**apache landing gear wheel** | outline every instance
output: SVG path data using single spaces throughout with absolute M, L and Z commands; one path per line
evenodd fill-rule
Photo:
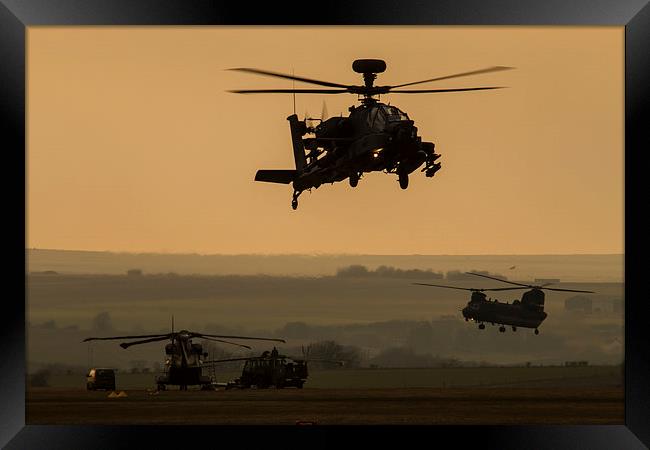
M 409 182 L 409 180 L 408 173 L 402 172 L 398 174 L 398 179 L 400 187 L 404 190 L 408 188 Z
M 499 332 L 504 333 L 506 330 L 504 326 L 502 326 L 499 328 Z
M 351 187 L 356 187 L 358 184 L 360 177 L 358 173 L 352 173 L 349 177 L 349 183 Z
M 291 205 L 293 210 L 296 210 L 298 206 L 298 198 L 302 191 L 298 191 L 294 190 L 292 201 Z
M 516 332 L 517 329 L 516 326 L 512 326 L 512 331 L 515 332 Z
M 535 335 L 538 335 L 539 334 L 539 330 L 537 329 L 534 330 Z
M 485 324 L 481 323 L 482 324 L 479 324 L 478 328 L 481 330 L 485 329 Z

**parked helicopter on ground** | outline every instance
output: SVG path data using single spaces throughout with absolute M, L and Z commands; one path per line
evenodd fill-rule
M 466 307 L 461 310 L 466 321 L 471 320 L 479 323 L 478 328 L 485 329 L 485 323 L 498 324 L 500 333 L 506 331 L 505 325 L 511 326 L 514 332 L 518 327 L 534 329 L 535 334 L 539 334 L 538 328 L 548 315 L 544 310 L 545 295 L 543 290 L 588 293 L 595 293 L 591 291 L 545 287 L 554 283 L 546 283 L 542 285 L 533 285 L 518 283 L 497 278 L 482 274 L 467 272 L 467 274 L 479 276 L 518 286 L 520 287 L 490 288 L 470 288 L 424 283 L 413 283 L 419 285 L 463 290 L 472 291 L 471 298 Z M 522 295 L 521 300 L 514 300 L 512 304 L 501 302 L 495 299 L 488 299 L 484 291 L 501 291 L 531 289 Z
M 231 70 L 288 79 L 337 89 L 276 89 L 230 90 L 234 93 L 304 93 L 327 94 L 351 93 L 360 96 L 361 106 L 351 106 L 349 117 L 321 118 L 321 123 L 315 127 L 307 126 L 308 119 L 300 121 L 295 113 L 287 118 L 289 122 L 296 168 L 284 170 L 257 170 L 255 181 L 287 184 L 293 183 L 292 209 L 297 209 L 299 195 L 305 190 L 316 188 L 325 183 L 334 183 L 348 178 L 351 186 L 356 187 L 363 173 L 377 171 L 397 174 L 400 187 L 407 190 L 410 174 L 424 164 L 423 171 L 427 177 L 433 177 L 442 165 L 437 160 L 441 155 L 434 152 L 435 146 L 433 142 L 423 142 L 414 123 L 407 114 L 396 107 L 379 102 L 378 98 L 381 94 L 398 93 L 407 94 L 470 91 L 496 89 L 501 87 L 477 87 L 446 89 L 400 90 L 395 88 L 447 79 L 511 69 L 511 67 L 498 66 L 391 86 L 374 86 L 377 74 L 386 71 L 386 62 L 376 59 L 358 59 L 353 62 L 352 70 L 363 75 L 364 85 L 349 85 L 312 79 L 251 68 L 235 68 Z M 302 138 L 307 134 L 313 134 L 313 137 Z
M 317 361 L 334 363 L 342 366 L 344 362 L 324 359 L 309 359 L 303 348 L 303 358 L 280 355 L 275 346 L 272 351 L 265 351 L 259 356 L 255 357 L 233 358 L 205 361 L 203 366 L 233 361 L 246 361 L 240 377 L 226 384 L 226 389 L 237 388 L 250 388 L 254 386 L 263 389 L 273 386 L 279 389 L 287 387 L 294 387 L 302 389 L 309 374 L 307 366 L 308 361 Z
M 147 338 L 139 341 L 121 343 L 120 346 L 125 349 L 131 346 L 166 340 L 172 340 L 165 347 L 166 358 L 165 365 L 165 374 L 156 378 L 157 390 L 165 390 L 168 385 L 178 385 L 181 390 L 187 390 L 188 385 L 199 385 L 203 388 L 208 388 L 213 381 L 202 374 L 202 357 L 207 357 L 207 353 L 203 352 L 202 344 L 196 344 L 190 341 L 194 338 L 225 343 L 250 349 L 250 346 L 227 341 L 222 339 L 259 340 L 281 342 L 286 342 L 282 339 L 258 337 L 217 335 L 201 333 L 184 330 L 173 332 L 173 320 L 171 333 L 164 334 L 100 337 L 93 337 L 87 338 L 83 341 Z

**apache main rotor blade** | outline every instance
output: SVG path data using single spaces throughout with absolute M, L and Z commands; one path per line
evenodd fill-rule
M 334 87 L 347 88 L 347 85 L 325 81 L 300 77 L 293 75 L 286 74 L 275 72 L 262 70 L 251 68 L 233 68 L 227 70 L 239 71 L 262 75 L 270 76 L 304 82 L 323 86 Z
M 440 89 L 414 90 L 390 90 L 387 92 L 388 94 L 397 93 L 431 93 L 450 92 L 471 91 L 482 90 L 501 89 L 506 87 L 478 87 L 474 88 L 462 88 Z
M 216 335 L 197 333 L 192 333 L 193 337 L 203 337 L 205 336 L 218 338 L 235 339 L 257 340 L 261 340 L 274 341 L 279 342 L 286 343 L 286 341 L 282 339 L 271 338 L 259 337 L 234 336 L 226 335 Z
M 202 339 L 230 344 L 233 345 L 243 347 L 249 349 L 251 349 L 251 347 L 247 345 L 241 344 L 236 343 L 218 339 L 206 337 L 202 337 Z
M 169 334 L 158 334 L 154 335 L 140 335 L 126 336 L 104 337 L 92 337 L 84 339 L 82 342 L 85 342 L 93 340 L 111 340 L 122 339 L 141 338 L 156 337 L 160 337 L 164 336 L 167 337 L 171 335 Z
M 166 335 L 162 337 L 153 338 L 139 341 L 125 343 L 121 343 L 120 346 L 125 349 L 131 346 L 160 341 L 165 340 L 170 338 L 170 335 Z
M 305 93 L 328 94 L 337 94 L 350 92 L 347 90 L 321 89 L 255 89 L 251 90 L 231 90 L 227 92 L 244 94 L 257 93 Z
M 473 71 L 438 77 L 420 81 L 413 82 L 392 86 L 390 88 L 395 88 L 407 86 L 424 83 L 454 78 L 472 75 L 500 71 L 505 70 L 514 69 L 514 67 L 501 66 L 495 66 Z

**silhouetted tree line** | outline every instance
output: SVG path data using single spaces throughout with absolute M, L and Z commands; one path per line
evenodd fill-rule
M 381 265 L 373 271 L 362 265 L 352 265 L 338 269 L 336 275 L 338 277 L 369 277 L 392 278 L 415 278 L 419 279 L 423 278 L 442 279 L 444 274 L 434 272 L 430 269 L 426 270 L 414 269 L 401 269 L 390 266 Z
M 459 270 L 452 270 L 447 272 L 446 275 L 441 272 L 435 272 L 431 269 L 424 270 L 418 269 L 403 269 L 382 265 L 377 267 L 374 271 L 363 265 L 352 265 L 338 269 L 335 276 L 345 278 L 361 277 L 365 278 L 369 277 L 388 278 L 404 278 L 421 279 L 425 278 L 434 279 L 444 279 L 456 281 L 460 281 L 471 280 L 476 281 L 476 277 Z M 506 279 L 508 278 L 500 274 L 492 274 L 487 271 L 470 270 L 473 272 L 498 278 Z

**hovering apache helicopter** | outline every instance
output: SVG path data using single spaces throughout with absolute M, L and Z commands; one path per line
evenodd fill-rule
M 494 288 L 470 288 L 424 283 L 413 283 L 419 285 L 429 286 L 472 291 L 471 298 L 466 307 L 461 310 L 466 321 L 471 320 L 478 322 L 481 330 L 485 328 L 485 322 L 501 325 L 498 331 L 502 332 L 506 331 L 505 325 L 510 325 L 515 332 L 517 327 L 534 328 L 535 335 L 539 334 L 538 328 L 547 316 L 544 307 L 545 295 L 543 290 L 588 293 L 594 293 L 593 291 L 577 290 L 545 287 L 554 283 L 548 283 L 541 285 L 529 285 L 508 281 L 482 274 L 467 272 L 467 274 L 479 276 L 518 286 L 520 287 Z M 512 304 L 489 299 L 483 291 L 501 291 L 531 289 L 522 295 L 521 300 L 514 300 Z
M 258 388 L 262 389 L 274 386 L 279 389 L 292 386 L 302 389 L 308 376 L 307 361 L 318 361 L 335 363 L 342 366 L 344 361 L 336 361 L 324 359 L 309 359 L 303 347 L 303 358 L 298 358 L 279 354 L 278 350 L 274 347 L 272 351 L 264 351 L 261 355 L 256 357 L 234 358 L 204 361 L 204 365 L 234 361 L 246 361 L 240 377 L 227 384 L 225 388 L 249 388 L 254 385 Z
M 232 70 L 293 80 L 337 89 L 274 89 L 230 90 L 234 93 L 300 93 L 333 94 L 348 93 L 357 94 L 361 103 L 360 107 L 350 106 L 350 117 L 339 117 L 299 120 L 295 113 L 287 118 L 289 122 L 296 168 L 284 170 L 257 170 L 255 181 L 287 184 L 293 183 L 292 209 L 297 209 L 299 195 L 305 190 L 316 188 L 325 183 L 333 183 L 349 178 L 350 186 L 356 187 L 363 173 L 377 171 L 397 174 L 400 187 L 407 190 L 410 174 L 423 164 L 426 177 L 433 177 L 442 165 L 437 160 L 441 155 L 434 152 L 435 146 L 433 142 L 423 142 L 414 123 L 407 114 L 396 107 L 382 103 L 377 98 L 382 94 L 394 93 L 407 94 L 470 91 L 497 89 L 501 87 L 479 87 L 440 89 L 400 90 L 396 88 L 447 79 L 511 69 L 511 67 L 498 66 L 397 85 L 374 86 L 377 74 L 386 71 L 386 62 L 376 59 L 358 59 L 353 62 L 352 70 L 363 75 L 364 85 L 349 85 L 301 77 L 251 68 L 236 68 Z M 320 120 L 320 124 L 315 127 L 308 126 L 307 121 Z M 302 138 L 311 133 L 313 137 Z
M 184 330 L 173 332 L 173 319 L 172 322 L 172 332 L 165 334 L 128 336 L 96 337 L 85 338 L 83 342 L 98 340 L 133 339 L 138 338 L 149 338 L 143 340 L 121 343 L 120 346 L 125 349 L 131 346 L 166 340 L 172 341 L 164 347 L 167 357 L 165 364 L 166 374 L 156 378 L 158 390 L 165 390 L 167 385 L 178 385 L 181 390 L 187 390 L 188 385 L 200 385 L 204 388 L 208 388 L 212 382 L 210 378 L 202 375 L 202 357 L 206 358 L 208 354 L 203 352 L 202 344 L 191 343 L 191 339 L 196 338 L 225 343 L 250 349 L 250 346 L 227 341 L 218 338 L 286 342 L 282 339 L 240 336 L 213 335 Z

